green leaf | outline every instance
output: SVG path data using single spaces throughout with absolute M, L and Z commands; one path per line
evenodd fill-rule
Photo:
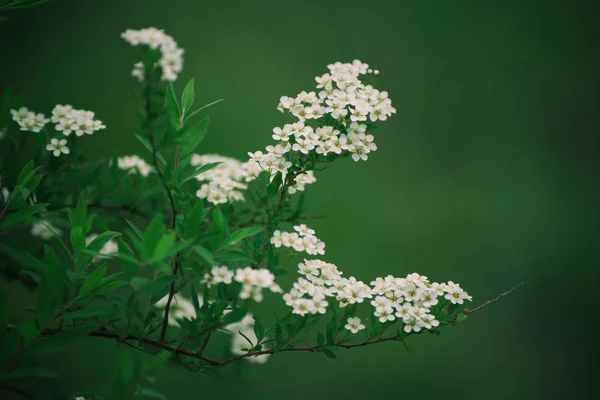
M 324 344 L 325 338 L 322 332 L 319 332 L 317 335 L 317 344 L 318 346 L 322 346 Z
M 164 233 L 163 218 L 162 214 L 157 214 L 152 220 L 150 224 L 146 230 L 143 237 L 143 246 L 148 256 L 149 255 L 154 254 L 154 251 L 159 241 Z
M 189 114 L 185 117 L 185 121 L 186 121 L 198 113 L 205 109 L 224 101 L 224 99 L 220 99 L 215 101 L 214 101 L 205 105 Z
M 193 284 L 191 286 L 191 294 L 192 300 L 196 314 L 199 314 L 201 312 L 200 309 L 199 298 Z
M 78 298 L 82 298 L 87 296 L 98 287 L 102 279 L 106 275 L 107 269 L 106 264 L 103 264 L 97 268 L 86 278 L 78 296 Z
M 25 180 L 28 175 L 33 171 L 34 163 L 33 161 L 29 161 L 23 168 L 20 173 L 17 180 L 17 186 L 21 186 Z
M 132 221 L 128 220 L 126 220 L 126 221 L 132 229 L 135 232 L 139 239 L 143 239 L 144 234 L 142 232 Z
M 193 152 L 200 143 L 204 138 L 206 134 L 208 126 L 209 121 L 209 117 L 205 117 L 189 129 L 186 133 L 181 140 L 180 149 L 180 156 L 184 156 Z
M 38 333 L 37 323 L 33 320 L 18 326 L 17 329 L 23 338 L 25 342 L 26 343 L 27 343 L 36 338 Z
M 76 252 L 81 249 L 86 248 L 86 240 L 83 233 L 83 228 L 80 226 L 76 226 L 71 230 L 70 235 L 71 243 L 73 247 L 73 248 Z
M 170 251 L 174 244 L 176 239 L 176 232 L 171 231 L 161 237 L 158 243 L 155 248 L 152 258 L 154 262 L 162 261 L 166 257 L 168 256 Z
M 41 367 L 25 367 L 17 370 L 0 376 L 0 379 L 20 379 L 37 377 L 40 378 L 57 378 L 60 376 L 54 372 L 53 372 Z
M 37 318 L 42 324 L 48 321 L 52 316 L 58 307 L 64 303 L 64 287 L 66 279 L 66 267 L 61 264 L 53 250 L 49 247 L 45 245 L 46 266 L 38 292 L 37 307 Z
M 46 203 L 40 203 L 20 209 L 20 210 L 12 214 L 6 215 L 3 218 L 0 222 L 0 229 L 5 229 L 19 222 L 20 222 L 28 217 L 37 213 L 45 208 L 50 204 Z
M 70 257 L 72 257 L 72 253 L 60 236 L 54 229 L 54 228 L 49 225 L 44 221 L 40 221 L 48 230 L 59 243 L 65 252 Z
M 253 348 L 254 346 L 254 345 L 250 339 L 241 331 L 238 331 L 239 334 L 250 344 L 250 348 Z
M 185 232 L 185 237 L 190 238 L 194 237 L 198 234 L 201 224 L 203 220 L 204 216 L 203 202 L 201 200 L 196 202 L 196 203 L 192 209 L 188 214 L 186 219 Z
M 336 356 L 331 350 L 327 349 L 323 349 L 322 352 L 324 354 L 329 358 L 334 359 L 336 358 Z
M 148 294 L 154 295 L 160 293 L 165 287 L 178 278 L 177 275 L 168 274 L 160 277 L 155 280 L 151 280 L 141 277 L 135 277 L 131 278 L 130 283 L 133 288 L 143 293 Z
M 337 332 L 337 320 L 335 316 L 335 314 L 330 321 L 327 326 L 326 333 L 327 343 L 330 344 L 334 344 L 335 336 Z
M 134 135 L 150 153 L 154 153 L 154 151 L 150 142 L 146 139 L 139 135 L 136 134 Z M 167 163 L 163 156 L 156 149 L 156 158 L 164 164 L 168 164 Z
M 264 230 L 260 227 L 250 227 L 248 228 L 244 228 L 237 231 L 228 236 L 222 246 L 225 247 L 233 245 L 238 243 L 244 239 L 255 235 Z
M 95 238 L 86 246 L 85 250 L 79 252 L 78 257 L 78 261 L 81 265 L 84 272 L 93 260 L 93 257 L 100 255 L 101 251 L 105 244 L 116 237 L 122 235 L 117 232 L 108 231 L 102 233 Z
M 254 318 L 255 322 L 254 327 L 255 336 L 256 334 L 258 341 L 259 344 L 261 342 L 264 336 L 265 330 L 264 326 L 261 320 L 258 316 L 255 315 Z
M 201 174 L 210 170 L 221 164 L 223 162 L 215 162 L 213 163 L 209 163 L 201 166 L 196 169 L 192 172 L 187 175 L 181 180 L 180 185 L 196 177 Z
M 87 205 L 84 198 L 83 191 L 80 195 L 76 208 L 73 214 L 73 218 L 71 221 L 72 227 L 78 226 L 84 228 L 86 224 L 87 220 Z
M 194 246 L 193 249 L 208 263 L 212 266 L 217 264 L 217 263 L 214 259 L 210 251 L 203 247 L 199 246 Z
M 182 103 L 182 114 L 185 115 L 185 113 L 189 110 L 192 105 L 194 101 L 195 94 L 194 85 L 195 79 L 191 78 L 184 89 L 182 96 L 181 105 Z
M 210 228 L 210 232 L 214 234 L 212 238 L 211 242 L 213 249 L 219 248 L 222 242 L 225 231 L 225 218 L 218 207 L 213 210 L 211 227 Z
M 107 284 L 99 288 L 96 292 L 97 295 L 104 295 L 109 293 L 115 290 L 120 287 L 127 285 L 127 281 L 115 281 Z
M 461 321 L 465 320 L 467 317 L 468 316 L 464 313 L 459 313 L 457 317 L 456 316 L 456 321 L 460 322 Z
M 178 103 L 177 98 L 174 87 L 172 82 L 169 82 L 167 90 L 165 97 L 165 104 L 168 114 L 170 123 L 172 127 L 177 128 L 179 127 L 179 122 L 181 115 L 181 110 Z
M 267 187 L 267 193 L 269 197 L 273 197 L 274 195 L 278 193 L 279 189 L 281 186 L 283 181 L 281 172 L 278 172 L 274 177 L 270 184 Z
M 39 285 L 40 285 L 42 280 L 42 276 L 36 272 L 23 270 L 18 274 L 21 276 L 27 276 L 29 277 L 35 282 Z
M 279 322 L 276 326 L 275 332 L 276 338 L 276 342 L 279 347 L 285 345 L 286 342 L 284 337 L 283 334 L 281 326 L 280 327 Z
M 37 186 L 41 180 L 42 176 L 40 175 L 36 175 L 37 171 L 42 167 L 37 167 L 28 173 L 26 177 L 25 176 L 19 186 L 22 196 L 23 200 L 26 200 L 29 195 Z
M 14 260 L 14 261 L 18 262 L 21 266 L 31 268 L 37 271 L 43 271 L 45 267 L 45 264 L 27 253 L 22 252 L 6 245 L 0 243 L 0 252 L 4 253 Z

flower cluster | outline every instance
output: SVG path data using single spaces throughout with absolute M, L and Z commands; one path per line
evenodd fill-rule
M 323 118 L 325 116 L 329 116 L 343 124 L 347 122 L 349 117 L 350 121 L 357 122 L 385 120 L 397 111 L 392 106 L 387 92 L 377 90 L 371 85 L 366 85 L 361 81 L 360 77 L 369 73 L 369 65 L 355 59 L 352 63 L 344 63 L 338 62 L 328 65 L 329 72 L 316 78 L 318 94 L 314 91 L 308 93 L 303 91 L 294 98 L 285 96 L 281 97 L 278 109 L 283 112 L 287 110 L 300 121 Z
M 290 292 L 283 295 L 283 299 L 288 306 L 292 307 L 293 313 L 301 315 L 312 314 L 326 314 L 328 303 L 325 299 L 334 295 L 332 284 L 339 281 L 342 274 L 334 264 L 327 263 L 321 260 L 304 260 L 304 263 L 299 263 L 299 273 L 306 278 L 300 277 L 294 284 Z
M 268 269 L 254 269 L 250 267 L 239 269 L 237 268 L 234 279 L 237 282 L 242 283 L 242 289 L 239 296 L 242 299 L 251 299 L 257 302 L 261 302 L 263 298 L 262 290 L 267 288 L 274 293 L 281 293 L 282 289 L 280 287 L 275 281 L 274 275 Z
M 86 134 L 90 135 L 99 130 L 106 128 L 102 121 L 95 119 L 95 113 L 91 111 L 87 110 L 74 109 L 71 105 L 63 105 L 57 104 L 52 111 L 51 121 L 56 124 L 55 129 L 62 132 L 66 137 L 73 133 L 77 136 L 82 136 Z
M 153 27 L 149 27 L 141 30 L 133 30 L 129 29 L 122 33 L 121 37 L 133 46 L 143 45 L 148 46 L 154 50 L 159 50 L 161 57 L 157 64 L 161 67 L 162 73 L 162 80 L 175 81 L 183 68 L 183 59 L 184 49 L 179 48 L 175 40 L 170 36 L 164 33 L 164 31 Z M 135 63 L 132 75 L 143 82 L 145 72 L 143 63 Z
M 117 158 L 117 164 L 120 169 L 129 171 L 129 174 L 134 174 L 138 171 L 142 176 L 147 177 L 153 170 L 152 166 L 140 157 L 136 155 L 130 155 Z
M 31 111 L 26 107 L 22 107 L 17 110 L 11 110 L 12 119 L 19 124 L 21 130 L 23 131 L 40 132 L 49 121 L 50 123 L 50 119 L 46 118 L 44 114 L 40 113 L 36 113 Z
M 234 272 L 230 270 L 227 266 L 213 266 L 210 272 L 205 274 L 202 283 L 206 283 L 207 287 L 211 287 L 220 283 L 229 284 L 233 283 Z
M 470 296 L 456 284 L 451 281 L 446 283 L 429 282 L 428 278 L 415 273 L 410 274 L 403 278 L 396 278 L 390 275 L 384 278 L 378 278 L 369 286 L 353 277 L 345 278 L 335 265 L 327 263 L 321 260 L 305 260 L 299 266 L 299 272 L 302 276 L 293 284 L 293 288 L 287 293 L 283 297 L 287 305 L 292 307 L 292 312 L 299 315 L 325 313 L 328 304 L 326 297 L 335 297 L 340 307 L 345 307 L 350 304 L 361 303 L 366 299 L 372 299 L 371 304 L 374 308 L 374 316 L 382 323 L 393 321 L 398 318 L 403 322 L 405 332 L 417 331 L 438 326 L 439 322 L 435 318 L 430 309 L 439 303 L 438 297 L 442 296 L 452 304 L 463 304 L 463 300 L 472 300 Z M 360 326 L 360 320 L 356 324 L 349 321 L 349 325 L 356 328 L 346 328 L 352 331 Z
M 266 147 L 266 154 L 261 151 L 247 153 L 250 157 L 249 165 L 251 176 L 256 176 L 263 171 L 273 175 L 279 172 L 285 176 L 293 164 L 294 154 L 321 156 L 349 154 L 355 161 L 367 160 L 370 152 L 377 150 L 373 135 L 367 133 L 369 125 L 377 121 L 383 121 L 396 112 L 386 91 L 380 91 L 362 81 L 360 76 L 379 72 L 371 70 L 367 64 L 355 60 L 351 63 L 337 63 L 329 65 L 329 73 L 315 78 L 317 83 L 316 91 L 302 92 L 295 97 L 282 96 L 278 108 L 282 112 L 286 111 L 299 121 L 274 128 L 272 137 L 277 143 Z M 295 183 L 290 193 L 304 189 L 304 185 L 315 181 L 314 177 L 303 171 L 293 178 Z M 314 121 L 314 127 L 309 124 Z
M 46 220 L 40 220 L 32 224 L 31 233 L 33 236 L 38 237 L 44 240 L 48 240 L 53 238 L 54 236 L 53 232 L 60 236 L 62 233 L 62 231 Z
M 11 110 L 13 120 L 18 123 L 22 131 L 40 132 L 50 121 L 55 124 L 54 128 L 56 132 L 60 132 L 65 136 L 69 136 L 72 132 L 77 136 L 81 136 L 85 134 L 91 134 L 107 127 L 101 121 L 95 119 L 95 113 L 91 111 L 74 109 L 71 105 L 65 105 L 57 104 L 52 111 L 52 115 L 50 119 L 46 118 L 44 114 L 40 113 L 36 114 L 24 106 L 17 110 Z M 46 147 L 48 151 L 52 152 L 54 156 L 58 157 L 63 154 L 71 154 L 67 144 L 67 139 L 63 138 L 51 138 Z
M 282 232 L 278 230 L 274 232 L 270 242 L 277 248 L 282 246 L 292 248 L 298 252 L 305 252 L 310 255 L 325 254 L 325 243 L 314 236 L 315 231 L 309 228 L 305 224 L 294 226 L 295 232 Z
M 235 159 L 223 156 L 211 154 L 200 155 L 194 154 L 191 159 L 190 164 L 195 167 L 199 167 L 207 164 L 219 162 L 219 165 L 211 169 L 196 176 L 197 180 L 203 183 L 195 195 L 202 199 L 206 199 L 211 203 L 215 205 L 232 201 L 243 201 L 244 197 L 242 190 L 247 189 L 247 184 L 243 183 L 248 180 L 249 174 L 246 164 Z

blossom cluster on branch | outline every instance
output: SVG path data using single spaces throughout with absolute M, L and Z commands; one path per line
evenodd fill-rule
M 95 119 L 95 113 L 91 111 L 75 109 L 70 105 L 65 105 L 57 104 L 52 111 L 52 117 L 47 119 L 43 113 L 35 113 L 24 107 L 11 110 L 12 119 L 19 124 L 20 130 L 33 132 L 35 133 L 44 132 L 47 137 L 48 142 L 46 146 L 46 150 L 50 151 L 54 156 L 58 157 L 64 154 L 70 154 L 67 137 L 73 132 L 76 136 L 90 135 L 107 127 L 99 120 Z M 55 123 L 54 130 L 44 129 L 49 122 Z
M 315 171 L 342 158 L 363 161 L 375 150 L 376 123 L 386 120 L 396 112 L 387 92 L 376 89 L 371 80 L 380 73 L 361 61 L 328 64 L 329 72 L 316 77 L 316 90 L 280 98 L 278 107 L 295 121 L 273 129 L 273 142 L 262 151 L 249 152 L 246 162 L 220 155 L 199 153 L 210 120 L 200 114 L 221 100 L 193 109 L 196 98 L 194 78 L 178 93 L 173 83 L 183 68 L 183 49 L 161 29 L 151 28 L 125 31 L 121 37 L 141 50 L 142 63 L 133 67 L 142 100 L 142 133 L 135 136 L 148 152 L 145 157 L 134 154 L 89 161 L 76 139 L 107 127 L 91 111 L 74 109 L 71 105 L 55 105 L 50 119 L 9 101 L 7 108 L 19 128 L 16 134 L 8 130 L 12 142 L 35 140 L 33 157 L 16 145 L 0 148 L 0 234 L 16 232 L 24 226 L 36 239 L 24 242 L 11 234 L 0 250 L 16 267 L 15 276 L 36 291 L 35 313 L 13 322 L 0 303 L 0 332 L 10 340 L 0 342 L 0 380 L 22 375 L 54 377 L 53 373 L 35 364 L 38 345 L 48 352 L 57 335 L 60 351 L 76 339 L 87 337 L 111 339 L 140 351 L 127 355 L 126 362 L 139 366 L 134 372 L 118 366 L 111 391 L 94 391 L 94 399 L 128 399 L 135 390 L 142 396 L 149 380 L 169 360 L 193 371 L 212 373 L 212 369 L 242 360 L 261 365 L 274 353 L 305 351 L 335 358 L 338 350 L 400 340 L 424 332 L 438 334 L 443 326 L 454 325 L 491 302 L 469 311 L 463 304 L 473 298 L 455 282 L 437 283 L 417 273 L 376 277 L 368 284 L 352 276 L 346 277 L 336 265 L 324 260 L 325 244 L 303 220 L 307 220 L 305 201 L 307 185 L 316 183 Z M 258 303 L 279 302 L 284 314 L 263 313 Z M 224 357 L 213 337 L 227 334 L 229 341 Z M 155 355 L 159 362 L 140 361 L 144 351 Z

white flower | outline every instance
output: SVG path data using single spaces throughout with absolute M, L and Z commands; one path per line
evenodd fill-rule
M 240 321 L 227 325 L 223 328 L 232 334 L 231 352 L 235 355 L 241 355 L 246 354 L 248 349 L 258 344 L 258 339 L 254 331 L 255 320 L 253 318 L 252 314 L 246 314 Z M 266 362 L 271 355 L 267 354 L 244 358 L 250 363 L 257 364 L 262 364 Z M 271 347 L 267 345 L 263 345 L 263 350 L 267 350 Z M 247 339 L 249 339 L 251 343 L 249 343 Z
M 381 307 L 374 312 L 374 315 L 378 318 L 381 323 L 386 323 L 386 322 L 395 320 L 395 315 L 394 317 L 393 309 L 390 307 Z
M 67 140 L 65 139 L 58 139 L 52 138 L 49 144 L 47 144 L 46 149 L 47 150 L 52 152 L 54 156 L 58 157 L 62 154 L 69 154 L 70 152 L 69 148 L 67 146 Z
M 27 107 L 22 107 L 18 109 L 20 110 L 10 110 L 12 117 L 15 122 L 19 122 L 25 119 L 29 116 L 33 115 L 33 113 L 29 111 Z
M 198 167 L 212 163 L 220 163 L 219 165 L 207 171 L 196 176 L 196 180 L 203 183 L 200 188 L 196 193 L 197 198 L 206 199 L 211 203 L 215 205 L 244 200 L 244 192 L 247 188 L 246 182 L 252 174 L 252 167 L 247 166 L 256 162 L 242 163 L 235 159 L 213 154 L 207 154 L 203 155 L 193 154 L 190 163 L 194 167 Z M 255 154 L 259 158 L 262 154 Z
M 230 284 L 234 281 L 233 280 L 234 272 L 229 270 L 229 268 L 225 266 L 213 266 L 209 275 L 209 277 L 205 277 L 205 281 L 209 287 L 215 284 L 221 283 Z
M 353 334 L 359 333 L 357 332 L 359 331 L 365 329 L 365 325 L 360 323 L 361 322 L 360 318 L 356 317 L 352 317 L 348 318 L 347 323 L 344 327 L 344 328 L 348 330 Z
M 281 247 L 283 243 L 282 240 L 282 235 L 281 231 L 277 230 L 273 232 L 273 235 L 271 239 L 270 238 L 270 243 L 274 245 L 277 248 Z
M 162 80 L 173 81 L 177 79 L 178 75 L 183 69 L 183 56 L 184 50 L 178 47 L 174 39 L 161 30 L 151 27 L 139 30 L 133 30 L 129 29 L 122 33 L 121 37 L 133 46 L 144 45 L 148 46 L 153 49 L 159 49 L 161 57 L 158 63 L 162 70 Z M 143 63 L 136 63 L 131 74 L 142 82 L 145 74 Z
M 136 155 L 131 155 L 129 156 L 124 156 L 117 159 L 118 168 L 124 170 L 128 170 L 130 174 L 134 174 L 138 171 L 142 176 L 146 177 L 153 171 L 153 167 L 145 161 Z
M 106 126 L 99 120 L 95 120 L 95 113 L 91 111 L 80 109 L 75 109 L 70 105 L 64 105 L 58 104 L 52 109 L 52 114 L 51 121 L 56 124 L 55 129 L 62 132 L 65 136 L 69 136 L 73 131 L 78 136 L 82 136 L 85 134 L 92 134 L 96 131 L 106 128 Z
M 179 326 L 178 319 L 192 319 L 196 317 L 196 313 L 195 308 L 192 301 L 174 294 L 170 306 L 170 311 L 169 315 L 168 324 L 174 326 Z M 165 308 L 167 304 L 169 295 L 166 295 L 154 304 L 155 307 L 160 308 Z M 202 296 L 198 296 L 198 301 L 200 306 L 204 305 Z
M 37 114 L 28 110 L 26 107 L 22 107 L 18 110 L 11 110 L 11 114 L 14 121 L 20 125 L 20 130 L 25 131 L 40 132 L 44 127 L 50 120 L 43 115 L 45 114 L 39 113 Z
M 453 304 L 463 304 L 465 299 L 470 301 L 473 298 L 467 294 L 460 286 L 451 281 L 449 281 L 444 289 L 447 294 L 443 297 L 448 300 Z
M 44 220 L 39 220 L 41 221 L 36 222 L 32 225 L 31 234 L 34 236 L 39 237 L 45 240 L 48 240 L 54 237 L 53 230 L 58 236 L 62 235 L 62 231 L 56 227 L 48 221 Z
M 112 254 L 118 253 L 118 244 L 115 240 L 111 239 L 111 240 L 107 241 L 100 250 L 99 254 L 93 258 L 93 261 L 96 262 L 106 258 L 110 258 Z M 86 239 L 86 246 L 90 244 L 94 240 L 99 236 L 96 234 L 90 234 Z
M 274 292 L 281 292 L 281 288 L 275 283 L 275 277 L 268 269 L 254 269 L 251 267 L 244 267 L 236 270 L 234 278 L 236 282 L 242 283 L 242 289 L 239 295 L 240 299 L 250 299 L 257 302 L 261 302 L 263 300 L 262 289 L 268 289 Z
M 303 224 L 295 226 L 294 225 L 294 230 L 296 230 L 299 234 L 301 236 L 311 236 L 315 234 L 315 232 L 314 230 L 307 227 L 307 225 Z

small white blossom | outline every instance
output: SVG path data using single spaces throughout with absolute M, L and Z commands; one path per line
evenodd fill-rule
M 360 323 L 361 322 L 360 318 L 356 317 L 352 317 L 348 318 L 347 323 L 344 327 L 345 329 L 350 331 L 353 335 L 357 333 L 361 330 L 365 329 L 365 325 Z
M 58 157 L 62 154 L 69 154 L 70 152 L 69 148 L 67 146 L 67 140 L 65 139 L 59 139 L 51 138 L 49 144 L 47 144 L 46 149 L 51 152 L 52 152 L 54 156 Z

